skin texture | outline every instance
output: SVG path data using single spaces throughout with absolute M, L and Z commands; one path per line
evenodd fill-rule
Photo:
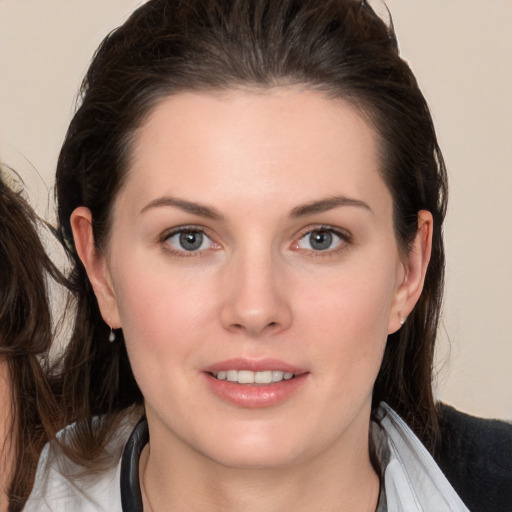
M 71 215 L 77 249 L 94 287 L 105 322 L 117 329 L 122 327 L 134 374 L 144 395 L 151 441 L 142 458 L 142 481 L 147 509 L 195 510 L 375 510 L 379 482 L 369 460 L 368 433 L 373 383 L 378 373 L 388 333 L 398 330 L 418 299 L 429 259 L 432 222 L 429 212 L 420 212 L 418 234 L 412 252 L 402 257 L 394 237 L 391 196 L 379 173 L 376 133 L 350 105 L 309 90 L 282 88 L 264 92 L 182 93 L 161 101 L 137 133 L 128 177 L 115 202 L 109 244 L 101 254 L 95 251 L 89 211 L 81 206 Z M 255 407 L 225 400 L 213 391 L 206 368 L 237 357 L 255 364 L 268 357 L 296 367 L 303 373 L 300 384 L 280 402 Z M 204 230 L 203 243 L 198 251 L 183 251 L 176 229 Z M 316 229 L 333 233 L 332 246 L 322 251 L 312 248 L 309 234 Z M 208 209 L 184 207 L 183 200 Z

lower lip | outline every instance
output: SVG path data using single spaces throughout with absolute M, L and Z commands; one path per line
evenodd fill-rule
M 238 384 L 224 380 L 218 380 L 209 373 L 205 373 L 206 378 L 209 388 L 219 397 L 223 400 L 235 405 L 247 408 L 259 408 L 275 406 L 285 402 L 293 396 L 305 382 L 309 374 L 305 373 L 288 380 L 284 380 L 276 383 L 265 385 Z

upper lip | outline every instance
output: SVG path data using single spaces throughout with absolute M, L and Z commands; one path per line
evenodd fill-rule
M 204 372 L 215 373 L 222 371 L 237 370 L 246 370 L 256 372 L 275 370 L 292 373 L 295 375 L 306 373 L 304 369 L 277 359 L 271 358 L 257 359 L 237 358 L 217 362 L 203 369 Z

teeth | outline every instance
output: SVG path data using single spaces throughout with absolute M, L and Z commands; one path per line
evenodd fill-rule
M 278 382 L 282 380 L 284 375 L 284 372 L 282 371 L 278 371 L 274 370 L 273 372 L 272 370 L 272 381 L 274 382 Z
M 270 370 L 255 372 L 247 370 L 229 370 L 225 371 L 220 371 L 212 375 L 219 380 L 226 380 L 229 382 L 235 382 L 241 384 L 269 384 L 285 380 L 289 380 L 294 377 L 293 373 L 276 370 Z
M 264 384 L 270 384 L 273 380 L 273 372 L 271 371 L 263 371 L 259 372 L 254 373 L 254 381 L 255 383 Z
M 226 372 L 227 377 L 226 377 L 229 382 L 237 382 L 238 378 L 238 371 L 234 370 L 230 370 Z
M 243 384 L 253 384 L 255 380 L 255 373 L 251 371 L 241 370 L 242 371 L 238 371 L 238 383 Z

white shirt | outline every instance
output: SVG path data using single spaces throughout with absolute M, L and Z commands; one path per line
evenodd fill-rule
M 380 436 L 379 442 L 384 437 L 387 444 L 389 460 L 384 470 L 384 481 L 388 512 L 470 512 L 459 497 L 426 449 L 402 419 L 383 402 L 376 411 L 377 424 L 372 429 L 372 437 Z M 120 488 L 120 469 L 122 450 L 136 421 L 132 419 L 124 423 L 107 448 L 110 465 L 102 472 L 94 475 L 80 476 L 80 468 L 66 459 L 55 443 L 47 444 L 40 458 L 33 490 L 24 509 L 25 512 L 122 512 Z M 70 426 L 60 433 L 58 437 L 63 437 Z

